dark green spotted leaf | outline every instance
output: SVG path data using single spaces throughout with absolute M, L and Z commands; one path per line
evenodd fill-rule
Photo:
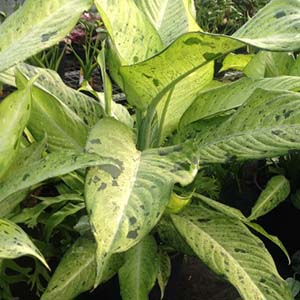
M 278 51 L 297 50 L 300 48 L 299 39 L 299 30 L 300 26 L 299 22 L 300 12 L 300 4 L 298 0 L 272 0 L 241 28 L 233 34 L 233 37 L 244 40 L 247 43 L 252 44 L 254 43 L 256 47 L 273 51 Z
M 229 218 L 205 205 L 195 206 L 191 206 L 180 215 L 171 215 L 172 220 L 177 229 L 199 258 L 215 272 L 223 276 L 227 279 L 236 287 L 243 299 L 248 300 L 293 300 L 291 292 L 286 283 L 279 275 L 273 260 L 262 242 L 249 231 L 244 224 L 237 219 L 233 218 Z
M 139 9 L 143 12 L 159 34 L 164 46 L 166 47 L 177 38 L 181 35 L 187 32 L 196 31 L 201 30 L 195 20 L 195 9 L 193 1 L 189 0 L 134 0 Z
M 71 300 L 83 292 L 92 289 L 95 281 L 96 269 L 96 244 L 93 240 L 83 237 L 81 237 L 75 242 L 62 258 L 45 291 L 40 300 Z M 102 282 L 108 281 L 116 273 L 123 263 L 123 256 L 118 254 L 113 256 L 110 260 L 106 269 L 105 269 Z
M 76 23 L 83 11 L 88 9 L 92 4 L 92 0 L 68 0 L 64 1 L 54 0 L 49 1 L 39 0 L 26 0 L 23 6 L 4 21 L 0 26 L 0 71 L 6 70 L 10 67 L 43 50 L 57 43 L 69 33 Z
M 184 127 L 193 122 L 204 119 L 213 117 L 237 108 L 241 106 L 251 95 L 257 88 L 262 88 L 268 90 L 283 90 L 300 91 L 300 78 L 295 76 L 280 76 L 273 78 L 267 78 L 259 80 L 255 80 L 248 78 L 244 78 L 232 83 L 200 93 L 194 100 L 190 106 L 185 112 L 180 121 L 180 128 Z M 207 123 L 207 120 L 203 121 Z
M 113 153 L 114 164 L 104 162 L 96 167 L 89 169 L 86 178 L 85 193 L 86 205 L 94 235 L 98 245 L 97 251 L 98 267 L 98 274 L 96 284 L 101 279 L 103 266 L 105 266 L 107 260 L 113 253 L 125 251 L 134 246 L 151 231 L 162 215 L 169 201 L 174 182 L 185 185 L 190 183 L 197 172 L 198 162 L 194 157 L 192 148 L 184 147 L 180 145 L 166 148 L 152 149 L 141 152 L 136 149 L 133 132 L 130 128 L 112 118 L 106 118 L 98 122 L 91 131 L 86 148 L 89 153 Z
M 251 211 L 251 215 L 247 218 L 250 220 L 255 220 L 261 216 L 266 214 L 276 207 L 279 204 L 286 199 L 290 192 L 290 184 L 288 180 L 282 175 L 278 175 L 271 178 L 268 182 L 265 189 L 263 190 Z
M 229 206 L 222 203 L 206 197 L 202 195 L 195 193 L 194 192 L 194 197 L 196 198 L 210 207 L 210 208 L 215 210 L 225 215 L 230 218 L 235 218 L 247 225 L 247 226 L 251 228 L 271 241 L 280 248 L 287 258 L 287 259 L 290 263 L 290 258 L 288 253 L 285 247 L 278 237 L 274 236 L 270 234 L 262 227 L 260 225 L 250 221 L 237 209 Z
M 5 258 L 12 259 L 20 257 L 25 255 L 29 255 L 34 257 L 38 259 L 48 268 L 49 268 L 46 261 L 41 253 L 32 242 L 24 231 L 18 226 L 14 223 L 8 220 L 0 219 L 0 258 Z
M 199 145 L 199 154 L 202 161 L 212 163 L 240 160 L 266 158 L 286 154 L 288 151 L 300 149 L 300 141 L 299 137 L 300 127 L 300 120 L 299 116 L 300 110 L 300 97 L 299 93 L 283 91 L 272 91 L 257 89 L 251 96 L 246 103 L 237 110 L 232 116 L 219 126 L 211 136 L 208 136 L 205 142 L 201 141 Z
M 36 161 L 28 165 L 25 165 L 9 176 L 2 182 L 0 182 L 0 188 L 1 192 L 0 197 L 0 208 L 3 202 L 7 201 L 7 197 L 17 192 L 33 186 L 47 179 L 66 174 L 72 171 L 101 163 L 108 163 L 113 165 L 114 161 L 110 158 L 105 158 L 95 154 L 84 153 L 64 150 L 66 151 L 59 151 L 51 153 L 44 158 Z
M 139 243 L 125 253 L 125 260 L 124 265 L 120 268 L 119 273 L 119 278 L 121 294 L 123 300 L 149 300 L 148 295 L 153 287 L 155 283 L 158 270 L 158 257 L 156 241 L 151 235 L 147 236 Z

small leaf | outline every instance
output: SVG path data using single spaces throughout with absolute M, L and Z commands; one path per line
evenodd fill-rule
M 158 284 L 160 288 L 161 294 L 161 300 L 164 298 L 164 294 L 169 278 L 171 274 L 171 263 L 169 255 L 161 248 L 159 249 L 158 258 L 158 271 L 157 278 Z
M 288 284 L 292 292 L 294 297 L 296 297 L 300 291 L 300 283 L 299 281 L 295 279 L 290 277 L 291 278 L 287 278 L 286 281 Z
M 158 270 L 158 264 L 157 247 L 154 237 L 150 236 L 145 237 L 141 242 L 129 250 L 125 254 L 125 262 L 119 271 L 119 278 L 121 294 L 123 300 L 148 300 L 148 296 L 155 283 Z
M 36 197 L 37 199 L 43 201 L 30 208 L 25 208 L 19 213 L 11 218 L 12 221 L 16 223 L 24 223 L 29 227 L 33 227 L 37 225 L 38 219 L 44 210 L 51 206 L 52 205 L 60 203 L 63 203 L 67 201 L 73 201 L 84 202 L 83 197 L 78 195 L 79 194 L 65 194 L 54 197 Z M 53 216 L 51 214 L 50 218 Z M 49 221 L 49 219 L 46 220 Z
M 0 219 L 0 258 L 5 258 L 12 259 L 20 257 L 26 255 L 30 255 L 35 257 L 38 259 L 49 269 L 49 267 L 42 254 L 41 253 L 32 242 L 24 231 L 18 226 L 12 222 L 8 221 L 9 220 Z
M 218 72 L 222 72 L 231 69 L 240 70 L 238 71 L 243 71 L 244 69 L 254 56 L 253 54 L 237 54 L 231 53 L 227 55 L 223 61 L 221 70 Z
M 266 187 L 260 195 L 257 201 L 252 209 L 251 214 L 248 218 L 250 221 L 255 220 L 261 216 L 265 215 L 273 209 L 279 204 L 286 199 L 290 192 L 290 185 L 288 180 L 282 175 L 278 175 L 271 178 L 267 183 Z
M 72 215 L 85 208 L 84 202 L 80 202 L 75 204 L 73 203 L 68 203 L 60 209 L 57 211 L 53 213 L 47 218 L 44 231 L 46 241 L 49 241 L 52 233 L 55 228 L 56 227 L 64 221 L 68 216 Z

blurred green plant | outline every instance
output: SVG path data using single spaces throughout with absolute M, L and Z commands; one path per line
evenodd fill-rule
M 200 26 L 204 31 L 216 33 L 232 34 L 252 17 L 256 12 L 271 0 L 195 0 L 195 4 L 197 12 L 196 20 Z

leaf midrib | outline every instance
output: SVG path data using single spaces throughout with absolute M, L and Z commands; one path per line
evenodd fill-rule
M 215 243 L 221 251 L 220 252 L 223 250 L 228 256 L 228 257 L 232 263 L 233 261 L 235 265 L 237 265 L 244 275 L 248 278 L 248 282 L 253 286 L 255 290 L 257 290 L 262 297 L 261 300 L 267 300 L 264 295 L 261 291 L 253 281 L 249 274 L 248 274 L 237 260 L 220 244 L 208 233 L 201 228 L 196 225 L 192 222 L 181 217 L 177 216 L 176 215 L 175 219 L 177 218 L 181 219 L 194 229 L 195 232 L 199 230 L 207 237 Z M 195 252 L 197 255 L 197 251 L 194 248 L 192 244 L 191 246 L 189 242 L 182 234 L 182 236 L 185 240 Z M 175 223 L 174 225 L 178 230 L 178 228 Z

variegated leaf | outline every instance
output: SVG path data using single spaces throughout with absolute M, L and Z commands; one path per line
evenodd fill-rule
M 98 166 L 90 169 L 87 173 L 85 191 L 86 204 L 90 219 L 92 229 L 98 245 L 97 252 L 98 272 L 96 284 L 101 279 L 103 267 L 108 259 L 113 253 L 125 251 L 138 243 L 142 238 L 146 236 L 159 220 L 169 200 L 174 182 L 178 182 L 183 185 L 190 183 L 197 172 L 197 160 L 194 156 L 191 148 L 179 146 L 148 150 L 141 152 L 136 149 L 133 132 L 130 128 L 112 118 L 105 118 L 95 125 L 90 134 L 86 148 L 89 153 L 111 153 L 114 158 L 114 165 L 104 162 Z
M 26 234 L 21 228 L 14 223 L 8 220 L 0 219 L 0 258 L 5 258 L 12 259 L 20 257 L 26 255 L 30 255 L 38 259 L 48 268 L 49 268 L 43 256 Z
M 158 259 L 157 246 L 154 237 L 150 235 L 145 237 L 142 241 L 132 248 L 125 253 L 125 261 L 124 265 L 120 268 L 119 273 L 119 278 L 121 294 L 123 300 L 147 300 L 150 298 L 148 296 L 155 283 L 158 270 Z
M 92 0 L 67 0 L 63 1 L 55 0 L 48 1 L 40 0 L 26 0 L 23 6 L 4 21 L 0 26 L 0 71 L 3 71 L 16 64 L 23 61 L 27 58 L 57 43 L 69 33 L 76 23 L 83 11 L 88 9 L 92 4 Z
M 180 215 L 172 215 L 172 219 L 177 229 L 200 259 L 210 267 L 215 272 L 225 277 L 236 287 L 243 299 L 248 300 L 293 300 L 291 292 L 286 283 L 279 275 L 275 265 L 271 256 L 261 241 L 250 232 L 243 223 L 236 219 L 230 219 L 226 216 L 213 210 L 205 205 L 191 206 Z
M 271 178 L 268 182 L 265 189 L 263 190 L 251 211 L 251 215 L 247 218 L 250 220 L 254 220 L 258 218 L 263 215 L 267 214 L 269 212 L 287 198 L 290 192 L 290 184 L 288 180 L 283 175 L 279 175 Z
M 46 289 L 41 298 L 41 300 L 50 300 L 54 299 L 59 300 L 72 300 L 81 293 L 86 291 L 92 289 L 95 280 L 96 272 L 96 243 L 91 239 L 82 237 L 77 240 L 65 254 L 61 260 Z M 110 260 L 104 274 L 102 283 L 108 280 L 116 274 L 123 262 L 123 255 L 118 255 L 113 256 Z

